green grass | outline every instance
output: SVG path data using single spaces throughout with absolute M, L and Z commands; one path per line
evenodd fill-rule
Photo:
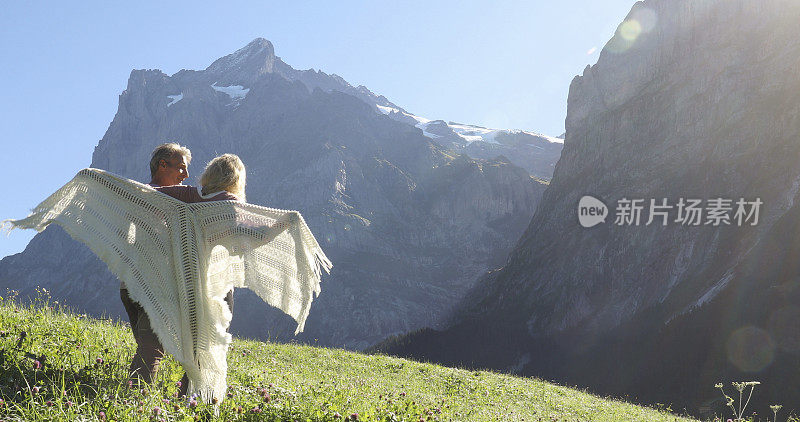
M 665 412 L 604 398 L 530 378 L 522 378 L 485 371 L 468 371 L 396 358 L 301 345 L 267 343 L 236 339 L 228 355 L 230 389 L 227 398 L 218 405 L 216 416 L 213 405 L 188 406 L 186 399 L 175 397 L 182 371 L 173 359 L 165 359 L 154 384 L 143 388 L 128 385 L 126 372 L 136 346 L 127 324 L 106 320 L 96 320 L 72 313 L 57 304 L 42 300 L 30 306 L 20 305 L 8 299 L 0 300 L 0 420 L 48 421 L 53 420 L 159 420 L 172 421 L 217 420 L 334 421 L 356 417 L 360 421 L 663 421 L 689 420 Z

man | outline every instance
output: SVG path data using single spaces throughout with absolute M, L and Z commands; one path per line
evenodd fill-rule
M 151 327 L 149 318 L 141 305 L 131 299 L 126 286 L 121 282 L 120 289 L 120 296 L 129 318 L 134 337 L 137 343 L 137 348 L 129 370 L 132 381 L 139 378 L 148 383 L 152 382 L 164 353 L 163 347 Z M 188 177 L 188 166 L 191 160 L 191 153 L 189 149 L 176 143 L 166 143 L 156 147 L 151 156 L 150 164 L 151 178 L 149 185 L 156 187 L 178 185 Z M 184 393 L 188 387 L 185 376 L 180 389 L 180 393 Z
M 160 186 L 170 186 L 179 184 L 188 177 L 188 171 L 187 167 L 191 160 L 191 154 L 190 150 L 175 143 L 168 143 L 157 146 L 152 154 L 150 164 L 151 178 L 150 185 L 155 187 Z

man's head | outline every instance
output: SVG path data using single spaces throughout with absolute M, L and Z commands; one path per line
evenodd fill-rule
M 163 186 L 167 186 L 179 184 L 188 177 L 188 166 L 191 160 L 191 153 L 189 149 L 176 143 L 165 143 L 155 148 L 152 154 L 150 162 L 151 180 L 151 184 Z

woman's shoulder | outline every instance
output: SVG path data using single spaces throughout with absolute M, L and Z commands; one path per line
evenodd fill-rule
M 201 189 L 197 187 L 197 192 L 201 199 L 201 201 L 219 201 L 228 200 L 239 201 L 239 198 L 229 192 L 225 191 L 215 192 L 203 195 Z

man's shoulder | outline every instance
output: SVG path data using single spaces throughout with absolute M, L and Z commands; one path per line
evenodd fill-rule
M 174 198 L 178 199 L 184 202 L 198 202 L 197 188 L 193 186 L 181 185 L 173 185 L 171 186 L 161 186 L 155 187 L 155 189 Z

